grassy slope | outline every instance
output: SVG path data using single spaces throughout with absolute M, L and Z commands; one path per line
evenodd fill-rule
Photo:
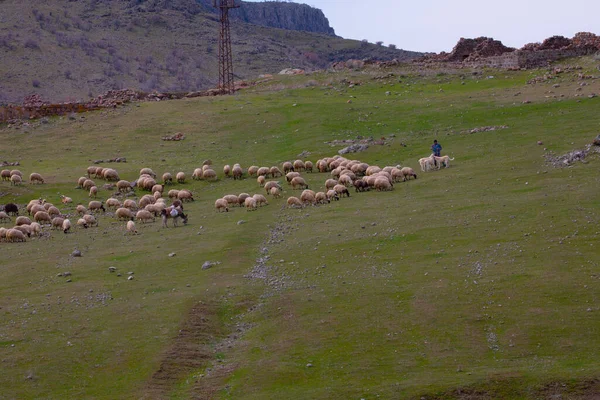
M 91 8 L 89 1 L 70 2 L 58 1 L 43 2 L 6 0 L 0 2 L 0 51 L 3 61 L 0 66 L 0 102 L 20 102 L 27 94 L 38 93 L 45 99 L 57 102 L 91 97 L 111 89 L 134 88 L 150 91 L 155 90 L 188 91 L 215 86 L 217 81 L 218 23 L 214 15 L 204 14 L 193 15 L 170 10 L 155 12 L 137 12 L 118 1 L 102 2 Z M 254 78 L 260 74 L 275 73 L 289 67 L 312 70 L 325 68 L 334 60 L 370 57 L 387 59 L 416 57 L 418 53 L 407 52 L 324 35 L 262 27 L 237 22 L 232 27 L 232 45 L 236 78 Z
M 596 99 L 573 99 L 577 83 L 572 74 L 561 77 L 561 88 L 525 85 L 530 73 L 488 71 L 495 79 L 455 75 L 416 74 L 399 69 L 402 79 L 370 80 L 375 73 L 313 75 L 307 88 L 305 78 L 287 77 L 233 97 L 146 104 L 110 112 L 89 114 L 79 121 L 56 120 L 28 131 L 2 130 L 4 158 L 19 158 L 24 172 L 40 171 L 50 182 L 47 186 L 14 188 L 2 182 L 3 201 L 26 202 L 41 195 L 58 204 L 57 193 L 65 193 L 82 202 L 89 200 L 73 184 L 93 159 L 126 156 L 129 163 L 116 165 L 123 178 L 134 179 L 140 167 L 149 165 L 157 172 L 191 170 L 210 157 L 219 171 L 224 163 L 274 165 L 309 150 L 311 160 L 335 154 L 338 148 L 323 144 L 327 140 L 396 134 L 390 146 L 374 147 L 354 157 L 377 165 L 416 165 L 435 136 L 456 160 L 450 169 L 419 175 L 419 180 L 397 185 L 393 192 L 357 194 L 331 205 L 301 210 L 280 210 L 284 200 L 274 200 L 270 206 L 254 213 L 238 210 L 220 216 L 213 211 L 213 201 L 222 194 L 259 191 L 254 180 L 189 183 L 198 200 L 189 206 L 190 226 L 162 231 L 157 224 L 140 226 L 141 236 L 124 236 L 123 225 L 103 216 L 100 227 L 18 244 L 2 244 L 0 306 L 6 322 L 0 326 L 3 373 L 0 380 L 4 398 L 115 398 L 159 397 L 270 398 L 403 398 L 471 387 L 504 398 L 537 397 L 539 387 L 554 381 L 583 380 L 598 377 L 598 261 L 598 194 L 597 159 L 563 170 L 544 165 L 542 146 L 559 153 L 584 146 L 596 133 L 599 121 Z M 191 345 L 213 356 L 160 387 L 151 377 L 165 359 L 193 305 L 203 302 L 208 336 Z M 260 254 L 269 256 L 271 283 L 244 278 Z M 509 129 L 477 134 L 460 133 L 473 127 L 506 124 Z M 160 135 L 183 131 L 187 140 L 178 143 L 160 142 Z M 314 189 L 323 186 L 325 174 L 307 176 Z M 264 243 L 277 230 L 285 232 L 281 243 Z M 200 267 L 206 259 L 223 262 L 204 272 Z M 546 97 L 548 89 L 568 95 L 560 101 Z M 364 83 L 351 89 L 340 82 L 344 77 Z M 75 246 L 84 252 L 81 260 L 68 257 Z M 110 265 L 118 267 L 123 277 L 107 272 Z M 72 271 L 72 283 L 56 273 Z M 223 343 L 227 331 L 240 337 Z M 133 281 L 125 280 L 128 270 L 136 273 Z M 594 82 L 584 94 L 598 89 Z

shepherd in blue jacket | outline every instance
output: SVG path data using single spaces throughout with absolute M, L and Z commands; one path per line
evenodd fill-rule
M 434 140 L 434 142 L 432 146 L 431 147 L 432 152 L 435 157 L 441 157 L 441 153 L 442 147 L 438 142 L 437 140 Z M 437 162 L 435 158 L 434 159 L 434 165 L 438 166 L 437 165 Z

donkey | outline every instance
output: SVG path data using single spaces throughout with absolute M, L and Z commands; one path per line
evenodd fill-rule
M 180 217 L 182 219 L 184 226 L 188 221 L 188 217 L 184 214 L 182 209 L 179 207 L 175 207 L 171 206 L 161 211 L 161 216 L 163 224 L 163 227 L 168 228 L 167 220 L 172 217 L 173 221 L 173 226 L 177 228 L 177 221 Z

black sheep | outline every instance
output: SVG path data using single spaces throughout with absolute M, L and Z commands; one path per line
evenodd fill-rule
M 17 216 L 19 215 L 18 211 L 18 207 L 17 205 L 12 203 L 9 203 L 4 206 L 4 208 L 5 212 L 10 215 L 11 214 Z

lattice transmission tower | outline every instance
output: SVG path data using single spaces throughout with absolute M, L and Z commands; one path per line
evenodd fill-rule
M 219 9 L 220 19 L 220 24 L 219 47 L 218 53 L 219 63 L 219 88 L 222 92 L 230 94 L 234 93 L 234 81 L 232 55 L 229 16 L 229 10 L 233 8 L 238 8 L 240 7 L 235 0 L 213 0 L 213 6 Z

